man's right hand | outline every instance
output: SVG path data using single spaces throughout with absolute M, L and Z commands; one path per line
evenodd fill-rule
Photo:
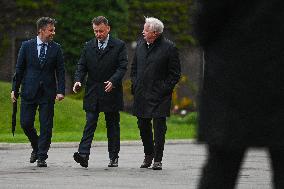
M 75 82 L 74 86 L 73 87 L 73 92 L 76 93 L 78 92 L 81 87 L 81 82 Z
M 13 103 L 17 101 L 17 99 L 13 90 L 11 93 L 11 99 Z

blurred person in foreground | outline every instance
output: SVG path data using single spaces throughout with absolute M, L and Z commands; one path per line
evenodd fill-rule
M 208 158 L 203 170 L 198 189 L 228 189 L 235 188 L 242 160 L 249 147 L 262 147 L 268 150 L 270 156 L 273 173 L 273 186 L 277 189 L 284 189 L 284 106 L 283 102 L 284 92 L 284 53 L 283 49 L 284 15 L 284 3 L 280 0 L 274 0 L 268 1 L 264 0 L 252 1 L 222 0 L 216 1 L 199 0 L 198 5 L 198 11 L 196 16 L 195 31 L 200 44 L 204 51 L 204 72 L 199 109 L 198 140 L 207 144 L 208 150 Z
M 118 162 L 120 147 L 120 116 L 119 111 L 123 110 L 123 96 L 122 79 L 126 72 L 128 63 L 126 47 L 124 42 L 109 35 L 110 27 L 108 20 L 104 16 L 99 16 L 92 19 L 92 24 L 94 32 L 96 38 L 92 39 L 85 44 L 79 61 L 77 65 L 77 69 L 75 75 L 75 83 L 72 90 L 76 93 L 87 75 L 87 78 L 83 107 L 86 113 L 86 124 L 83 132 L 83 136 L 79 145 L 78 152 L 74 152 L 74 160 L 83 167 L 88 167 L 88 163 L 91 145 L 97 125 L 99 113 L 104 111 L 107 131 L 109 157 L 110 161 L 107 167 L 118 167 Z
M 48 17 L 42 17 L 37 20 L 37 29 L 38 33 L 37 37 L 23 42 L 19 51 L 15 74 L 13 78 L 11 98 L 14 103 L 20 87 L 21 85 L 21 96 L 20 119 L 21 126 L 25 134 L 30 141 L 33 149 L 30 159 L 30 163 L 37 162 L 37 167 L 47 167 L 46 160 L 48 157 L 47 153 L 49 149 L 51 141 L 53 124 L 54 108 L 55 99 L 59 101 L 64 100 L 65 88 L 65 71 L 62 52 L 59 44 L 53 41 L 55 33 L 55 20 Z M 34 126 L 35 117 L 37 108 L 39 112 L 40 134 L 38 137 L 37 131 Z
M 144 39 L 138 41 L 131 68 L 132 92 L 134 96 L 133 113 L 138 119 L 137 123 L 140 131 L 140 135 L 143 143 L 145 158 L 140 168 L 147 168 L 151 166 L 154 158 L 152 169 L 157 170 L 162 170 L 162 160 L 165 140 L 165 136 L 167 128 L 166 123 L 166 117 L 170 115 L 172 93 L 175 86 L 179 80 L 181 72 L 178 51 L 174 43 L 163 36 L 163 32 L 164 26 L 162 22 L 156 18 L 151 17 L 145 18 L 145 22 L 143 32 Z M 153 136 L 152 127 L 154 130 L 154 139 Z

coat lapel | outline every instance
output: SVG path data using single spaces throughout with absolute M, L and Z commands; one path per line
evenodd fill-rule
M 98 43 L 96 39 L 93 39 L 92 45 L 93 49 L 92 53 L 96 54 L 94 56 L 95 62 L 97 62 L 97 60 L 98 60 L 100 56 L 100 52 L 98 46 L 98 44 L 96 43 Z
M 145 41 L 145 45 L 147 50 L 147 57 L 149 54 L 153 49 L 156 43 L 153 43 L 148 49 L 148 46 L 146 42 Z
M 97 55 L 101 54 L 100 53 L 100 51 L 98 47 L 98 41 L 95 39 L 93 39 L 93 46 Z
M 150 47 L 148 50 L 148 46 L 145 40 L 144 42 L 144 46 L 146 50 L 146 61 L 147 59 L 146 64 L 146 66 L 148 66 L 150 62 L 149 60 L 148 62 L 148 58 L 152 51 L 156 48 L 159 48 L 156 46 L 160 46 L 158 45 L 160 44 L 163 37 L 162 35 L 158 37 Z
M 114 46 L 112 37 L 110 35 L 107 46 L 105 48 L 101 53 L 99 49 L 98 50 L 97 39 L 96 42 L 96 46 L 95 49 L 96 47 L 96 52 L 98 55 L 99 59 L 100 59 L 110 50 L 112 50 L 110 49 L 114 47 L 112 46 Z
M 145 57 L 146 62 L 145 63 L 145 67 L 147 67 L 149 65 L 150 61 L 148 59 L 150 54 L 154 47 L 154 43 L 149 49 L 148 46 L 148 45 L 146 41 L 144 41 L 143 48 L 144 51 L 145 49 L 145 53 L 143 54 L 147 55 Z

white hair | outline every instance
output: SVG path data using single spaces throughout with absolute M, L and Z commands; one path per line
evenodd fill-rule
M 153 17 L 145 17 L 145 24 L 149 25 L 149 29 L 152 31 L 159 32 L 157 33 L 162 33 L 164 28 L 164 24 L 158 19 Z

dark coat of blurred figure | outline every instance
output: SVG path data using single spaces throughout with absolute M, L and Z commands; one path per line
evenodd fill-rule
M 227 189 L 234 188 L 242 160 L 248 147 L 263 147 L 269 150 L 273 172 L 273 187 L 279 189 L 284 189 L 284 105 L 283 101 L 284 93 L 284 50 L 283 46 L 284 22 L 284 2 L 280 0 L 258 0 L 248 1 L 226 0 L 211 1 L 205 0 L 199 0 L 195 23 L 195 31 L 200 44 L 204 51 L 204 73 L 200 96 L 198 141 L 208 144 L 208 159 L 203 169 L 203 175 L 199 185 L 199 189 Z

